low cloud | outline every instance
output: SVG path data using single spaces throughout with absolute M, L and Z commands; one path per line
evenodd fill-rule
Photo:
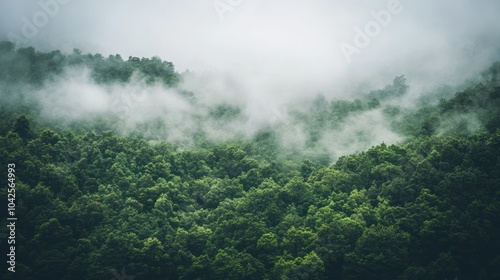
M 405 75 L 410 86 L 410 93 L 394 102 L 399 106 L 409 107 L 422 96 L 443 85 L 460 85 L 475 77 L 494 61 L 500 60 L 500 39 L 495 35 L 500 24 L 500 4 L 492 1 L 399 1 L 403 11 L 392 16 L 390 21 L 348 64 L 339 46 L 343 42 L 352 42 L 358 27 L 362 29 L 374 19 L 372 14 L 388 8 L 389 0 L 365 1 L 243 1 L 224 14 L 224 21 L 214 8 L 213 1 L 153 1 L 146 5 L 138 2 L 108 1 L 74 1 L 62 4 L 43 26 L 38 26 L 36 35 L 17 46 L 33 46 L 42 51 L 57 49 L 68 52 L 77 47 L 84 52 L 142 57 L 158 56 L 174 63 L 178 72 L 192 71 L 183 75 L 183 83 L 177 88 L 169 88 L 159 84 L 148 84 L 137 74 L 128 84 L 102 85 L 93 82 L 87 69 L 66 69 L 64 74 L 35 91 L 44 116 L 64 123 L 98 115 L 114 115 L 118 127 L 125 132 L 140 128 L 146 135 L 184 144 L 192 144 L 196 134 L 202 132 L 210 139 L 219 141 L 240 137 L 252 137 L 267 126 L 281 132 L 280 141 L 285 146 L 306 149 L 308 128 L 297 122 L 289 112 L 320 94 L 331 100 L 360 98 L 371 90 L 382 88 L 396 76 Z M 348 118 L 343 126 L 322 132 L 315 145 L 335 156 L 361 150 L 381 142 L 390 143 L 400 142 L 403 138 L 392 131 L 380 110 L 371 110 Z M 6 40 L 12 32 L 22 36 L 25 19 L 31 20 L 42 9 L 39 2 L 0 1 L 0 40 Z M 221 112 L 236 114 L 230 121 L 212 116 L 219 105 Z M 194 93 L 194 100 L 182 95 L 185 91 Z M 51 0 L 40 0 L 45 4 Z

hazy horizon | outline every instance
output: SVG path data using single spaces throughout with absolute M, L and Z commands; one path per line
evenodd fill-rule
M 275 1 L 271 3 L 262 1 L 152 1 L 147 4 L 134 1 L 93 1 L 43 0 L 26 3 L 1 0 L 0 5 L 0 40 L 6 40 L 17 34 L 24 42 L 18 46 L 32 46 L 43 51 L 58 49 L 69 53 L 75 47 L 86 53 L 121 54 L 125 59 L 129 56 L 148 57 L 159 56 L 164 60 L 173 62 L 179 72 L 187 70 L 228 75 L 238 80 L 244 78 L 267 89 L 327 91 L 338 97 L 348 88 L 366 85 L 366 88 L 381 87 L 396 75 L 405 75 L 413 86 L 425 87 L 446 82 L 456 83 L 485 68 L 493 61 L 499 60 L 500 38 L 495 35 L 500 24 L 500 3 L 489 1 L 460 1 L 420 2 L 404 0 L 357 1 L 346 3 L 342 1 Z M 357 27 L 362 30 L 374 20 L 372 13 L 387 10 L 389 5 L 397 5 L 398 13 L 392 14 L 390 19 L 360 51 L 351 55 L 349 63 L 340 46 L 343 42 L 353 46 Z M 37 31 L 25 27 L 29 21 Z M 26 34 L 34 37 L 26 39 Z

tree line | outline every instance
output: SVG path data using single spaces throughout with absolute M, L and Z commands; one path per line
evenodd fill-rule
M 396 145 L 380 144 L 358 153 L 341 157 L 333 163 L 315 157 L 283 156 L 271 130 L 264 130 L 251 139 L 234 139 L 219 143 L 204 143 L 188 149 L 165 141 L 152 141 L 138 134 L 123 135 L 111 130 L 92 130 L 85 126 L 64 128 L 38 121 L 36 109 L 3 107 L 0 113 L 0 163 L 4 167 L 9 163 L 16 163 L 17 212 L 19 217 L 17 273 L 3 272 L 3 279 L 106 279 L 122 273 L 141 279 L 494 279 L 500 278 L 500 190 L 500 138 L 498 105 L 500 94 L 495 72 L 499 65 L 495 64 L 484 73 L 485 80 L 436 103 L 427 103 L 406 112 L 400 108 L 382 105 L 385 99 L 406 94 L 407 87 L 403 77 L 398 77 L 386 88 L 368 93 L 363 99 L 349 101 L 316 99 L 310 112 L 296 114 L 297 119 L 311 124 L 311 144 L 315 133 L 358 111 L 382 107 L 395 129 L 408 137 L 406 142 Z M 82 54 L 38 53 L 29 48 L 15 51 L 12 45 L 2 43 L 0 50 L 26 59 L 25 69 L 12 71 L 27 75 L 13 77 L 2 67 L 0 81 L 42 82 L 66 63 L 92 63 L 99 79 L 127 82 L 131 68 L 141 70 L 147 76 L 173 86 L 179 77 L 171 65 L 158 59 L 130 59 L 126 62 L 115 56 L 106 59 Z M 473 131 L 463 116 L 473 111 L 480 123 Z M 232 116 L 239 111 L 221 106 L 214 117 Z M 1 178 L 7 178 L 7 169 L 3 167 Z M 7 197 L 5 188 L 1 188 L 1 197 Z

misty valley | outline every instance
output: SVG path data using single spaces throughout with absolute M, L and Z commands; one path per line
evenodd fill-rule
M 237 78 L 193 71 L 177 72 L 173 63 L 158 57 L 144 58 L 115 55 L 87 54 L 77 49 L 67 53 L 59 50 L 47 51 L 0 42 L 0 162 L 2 178 L 15 178 L 15 244 L 9 243 L 7 211 L 2 210 L 2 255 L 15 245 L 15 274 L 5 269 L 1 279 L 325 279 L 500 279 L 500 63 L 492 61 L 481 73 L 471 73 L 472 78 L 453 85 L 444 80 L 439 86 L 424 88 L 412 83 L 412 76 L 397 75 L 380 87 L 359 87 L 341 96 L 315 91 L 276 101 L 265 95 L 244 94 Z M 1 187 L 2 200 L 8 196 L 9 188 Z

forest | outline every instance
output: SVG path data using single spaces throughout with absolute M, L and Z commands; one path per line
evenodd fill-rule
M 236 103 L 205 104 L 197 93 L 182 87 L 183 81 L 193 74 L 176 72 L 173 64 L 158 57 L 124 59 L 119 55 L 85 54 L 76 49 L 71 53 L 38 51 L 33 48 L 17 48 L 13 43 L 1 42 L 0 47 L 0 153 L 2 206 L 6 204 L 8 165 L 15 164 L 16 214 L 16 274 L 2 269 L 2 279 L 186 279 L 492 279 L 500 279 L 500 62 L 492 63 L 475 81 L 435 89 L 409 106 L 398 101 L 406 97 L 410 87 L 405 76 L 397 76 L 383 88 L 362 92 L 350 99 L 333 99 L 320 93 L 287 108 L 286 120 L 263 125 L 250 134 L 238 129 L 247 120 L 245 108 Z M 182 137 L 175 137 L 173 120 L 156 116 L 130 124 L 123 110 L 83 114 L 76 118 L 48 114 L 37 94 L 66 77 L 68 69 L 86 69 L 91 84 L 108 92 L 138 81 L 146 91 L 160 88 L 195 109 L 189 113 L 194 125 Z M 379 124 L 346 130 L 362 119 L 377 116 L 387 132 L 398 136 L 393 144 L 373 139 Z M 236 127 L 228 137 L 214 137 L 210 131 Z M 300 145 L 288 142 L 295 127 L 302 131 Z M 1 212 L 2 233 L 6 233 L 7 211 L 5 206 Z M 6 263 L 7 241 L 1 238 L 2 263 Z M 48 92 L 56 97 L 61 92 Z

